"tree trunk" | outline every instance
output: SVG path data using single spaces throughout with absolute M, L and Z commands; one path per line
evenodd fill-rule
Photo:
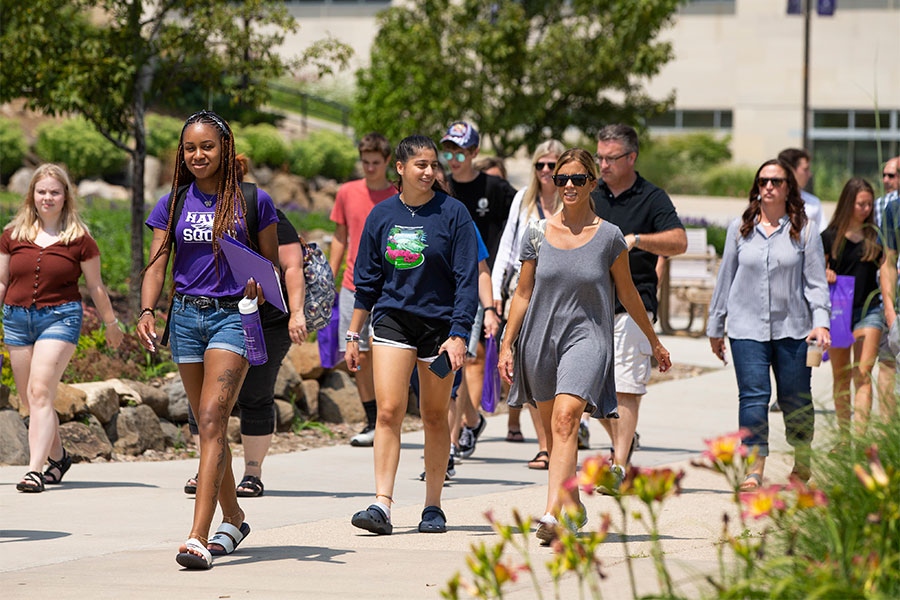
M 131 255 L 129 307 L 135 316 L 140 310 L 141 273 L 144 265 L 143 246 L 144 224 L 144 178 L 146 151 L 146 143 L 143 119 L 143 110 L 135 118 L 134 136 L 135 140 L 135 150 L 132 156 L 132 191 L 131 214 Z

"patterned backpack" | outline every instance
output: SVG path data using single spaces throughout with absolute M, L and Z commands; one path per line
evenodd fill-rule
M 306 243 L 301 240 L 304 258 L 305 298 L 304 309 L 307 328 L 309 332 L 317 331 L 328 325 L 331 319 L 332 310 L 336 291 L 332 270 L 324 253 L 315 243 Z

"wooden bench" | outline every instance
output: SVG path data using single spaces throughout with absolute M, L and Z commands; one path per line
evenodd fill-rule
M 705 335 L 709 306 L 715 286 L 718 260 L 714 247 L 707 244 L 707 229 L 686 229 L 688 243 L 686 253 L 664 259 L 659 288 L 659 319 L 662 332 L 666 334 L 701 336 Z M 672 327 L 670 321 L 671 302 L 673 297 L 686 302 L 689 306 L 688 322 L 686 327 L 679 329 Z M 703 316 L 703 332 L 692 332 L 691 328 L 697 313 Z

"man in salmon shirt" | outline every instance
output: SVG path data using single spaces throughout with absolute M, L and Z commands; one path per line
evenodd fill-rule
M 336 278 L 346 254 L 346 264 L 339 292 L 340 322 L 339 331 L 344 333 L 349 327 L 354 307 L 355 287 L 353 281 L 354 267 L 360 239 L 366 219 L 374 206 L 395 194 L 397 189 L 387 180 L 386 172 L 391 154 L 391 148 L 387 139 L 379 133 L 369 133 L 357 144 L 365 178 L 346 183 L 339 189 L 330 219 L 337 224 L 328 260 Z M 376 407 L 371 357 L 371 321 L 369 317 L 360 331 L 360 370 L 354 374 L 359 394 L 367 417 L 366 427 L 351 439 L 351 445 L 372 447 L 376 418 Z M 343 336 L 339 336 L 342 356 L 346 348 L 346 343 Z

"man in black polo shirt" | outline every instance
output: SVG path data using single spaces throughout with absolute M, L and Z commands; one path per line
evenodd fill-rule
M 599 132 L 596 159 L 602 179 L 592 194 L 596 215 L 620 227 L 628 246 L 631 275 L 648 313 L 655 323 L 658 303 L 656 267 L 658 256 L 671 256 L 683 253 L 687 250 L 687 237 L 673 205 L 665 191 L 642 178 L 634 169 L 639 149 L 637 133 L 631 126 L 618 124 L 605 127 Z M 612 440 L 616 464 L 627 465 L 634 447 L 640 399 L 645 394 L 650 375 L 652 351 L 649 342 L 617 299 L 614 332 L 615 356 L 615 373 L 619 419 L 601 421 Z

